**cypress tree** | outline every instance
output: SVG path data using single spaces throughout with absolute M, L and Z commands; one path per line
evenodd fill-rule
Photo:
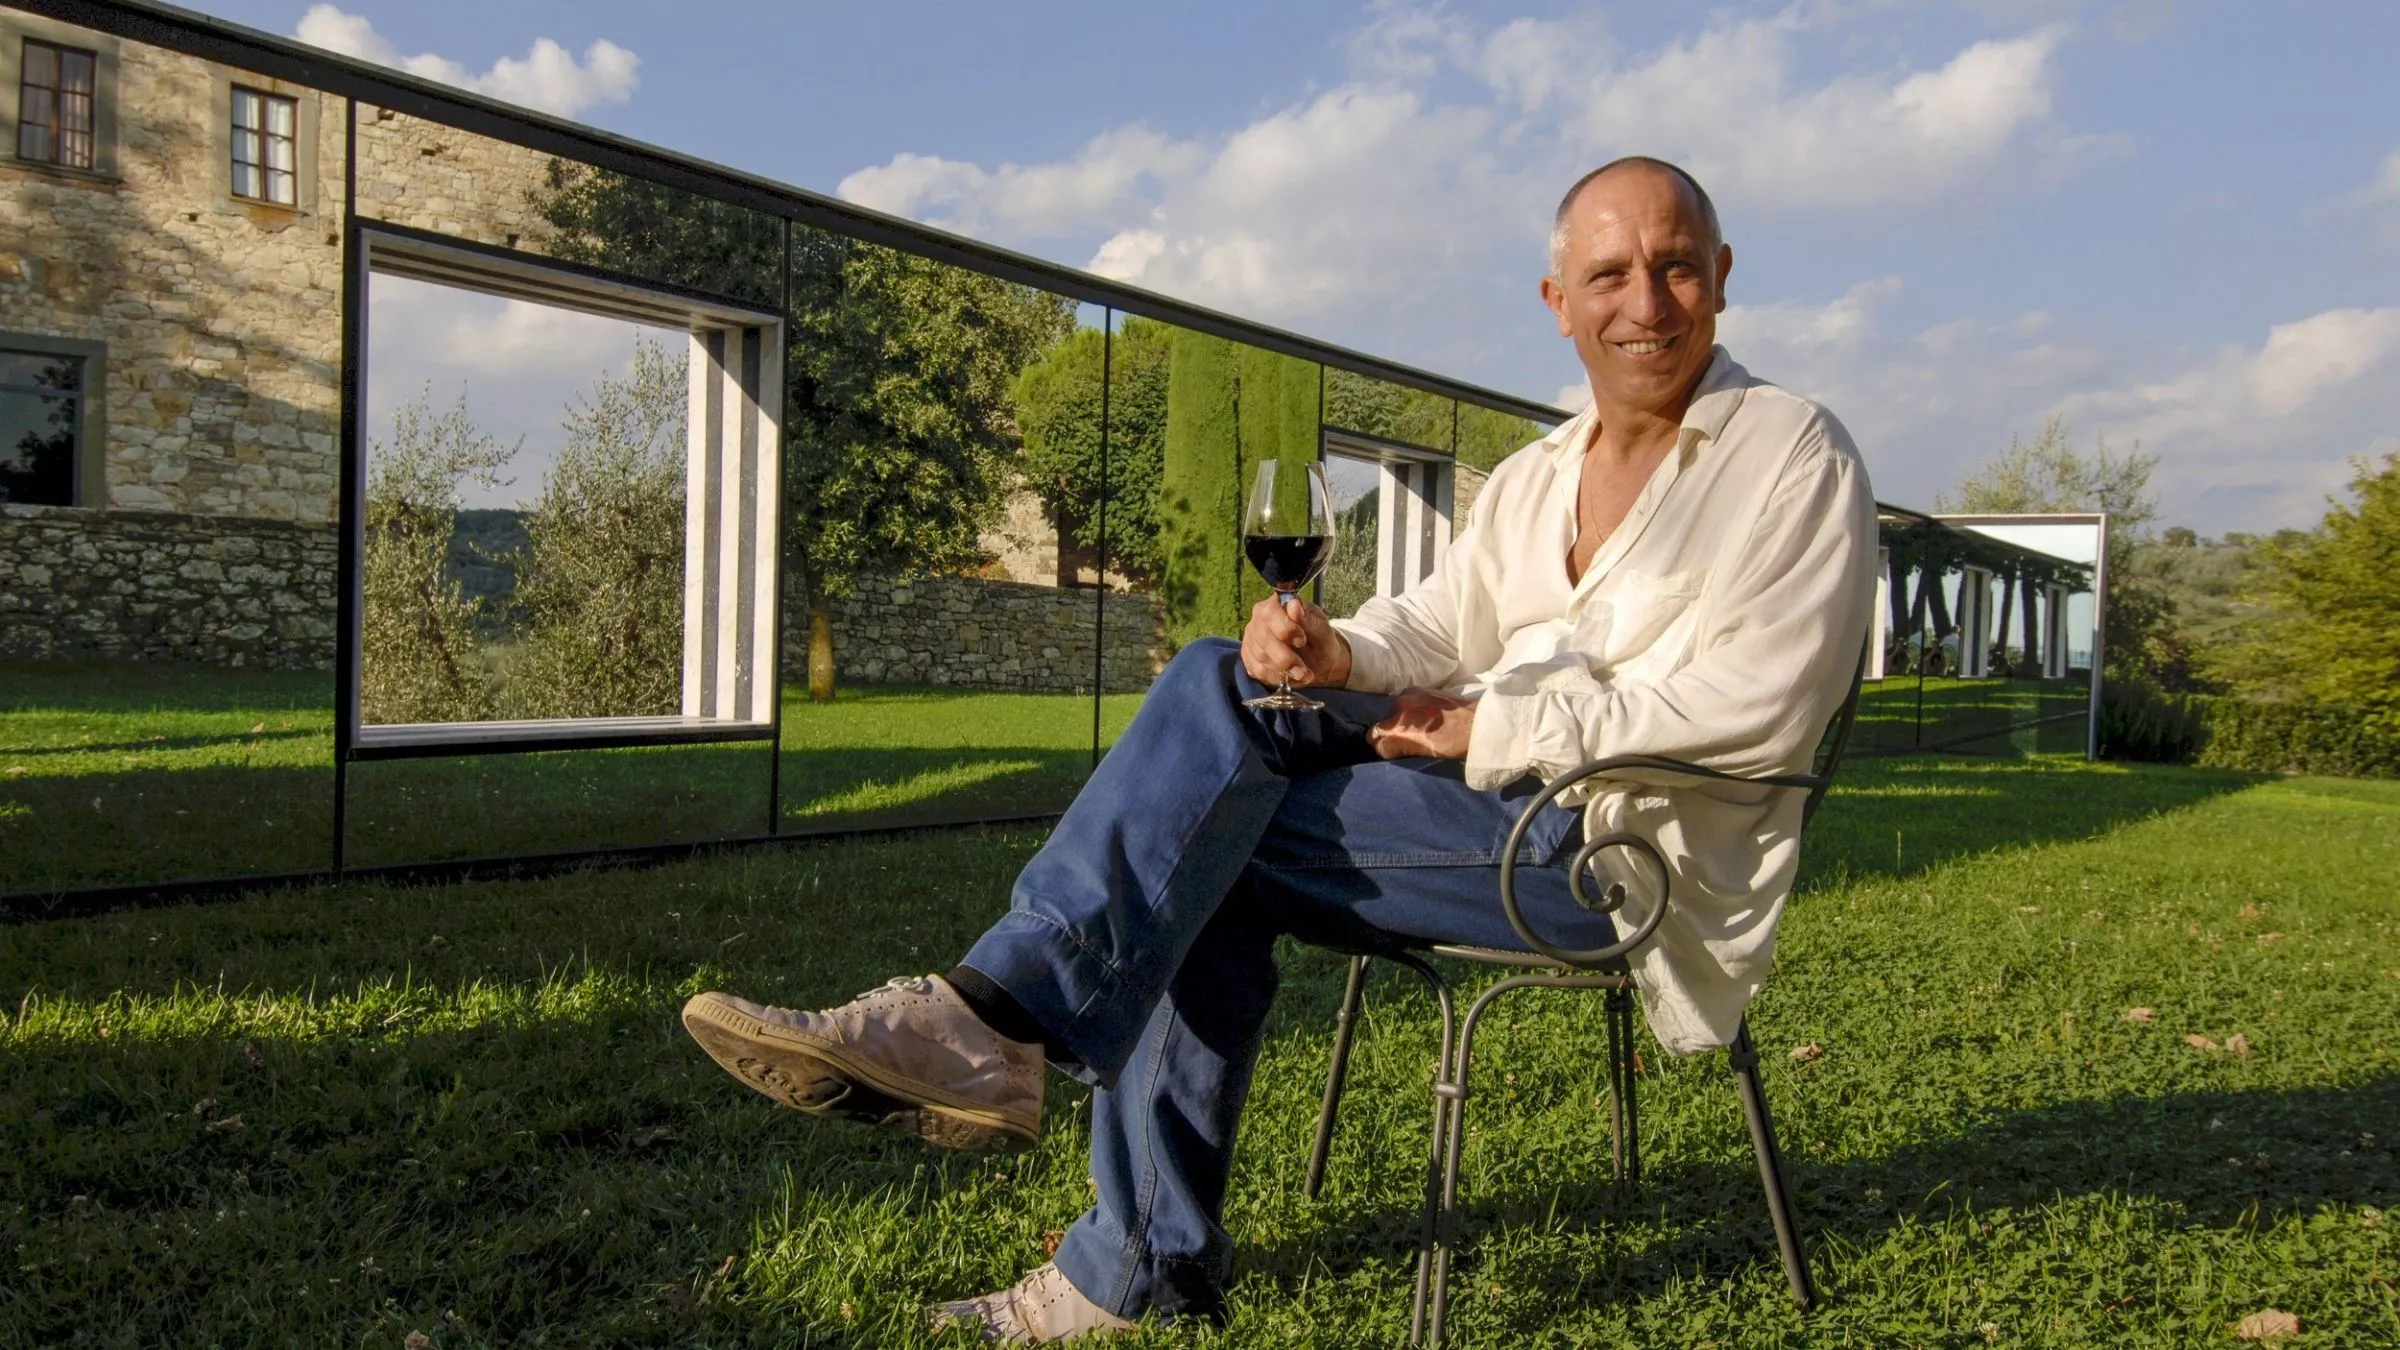
M 1178 647 L 1198 637 L 1225 631 L 1225 616 L 1233 607 L 1235 571 L 1239 566 L 1239 354 L 1235 343 L 1180 329 L 1174 334 L 1170 355 L 1166 423 L 1159 508 L 1162 567 L 1159 592 L 1166 605 L 1170 640 Z
M 1160 591 L 1168 609 L 1170 637 L 1178 646 L 1204 635 L 1238 636 L 1251 606 L 1269 590 L 1248 568 L 1241 552 L 1242 517 L 1255 465 L 1267 457 L 1284 461 L 1277 488 L 1296 507 L 1303 491 L 1302 467 L 1317 462 L 1321 432 L 1319 369 L 1313 363 L 1179 329 L 1170 356 L 1165 445 L 1159 513 L 1164 571 Z

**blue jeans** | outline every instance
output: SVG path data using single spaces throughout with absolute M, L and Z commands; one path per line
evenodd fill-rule
M 1080 1063 L 1060 1065 L 1095 1085 L 1091 1163 L 1099 1201 L 1072 1226 L 1054 1260 L 1080 1292 L 1111 1312 L 1217 1315 L 1232 1245 L 1220 1222 L 1238 1124 L 1278 977 L 1272 946 L 1279 933 L 1329 945 L 1370 946 L 1391 936 L 1520 948 L 1497 897 L 1498 861 L 1533 779 L 1494 793 L 1468 789 L 1457 761 L 1374 759 L 1364 731 L 1392 709 L 1388 696 L 1318 690 L 1324 713 L 1253 712 L 1239 702 L 1263 691 L 1241 668 L 1235 643 L 1212 638 L 1186 646 L 1157 681 L 1143 707 L 1015 884 L 1011 910 L 977 942 L 962 962 L 998 983 Z M 1560 868 L 1580 838 L 1578 812 L 1549 808 L 1520 855 L 1519 898 L 1539 933 L 1569 946 L 1601 946 L 1614 939 L 1609 922 L 1574 902 Z

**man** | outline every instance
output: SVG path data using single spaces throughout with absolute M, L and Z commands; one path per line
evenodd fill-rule
M 1094 1084 L 1091 1162 L 1098 1198 L 1046 1265 L 1012 1288 L 934 1310 L 1002 1342 L 1046 1342 L 1130 1327 L 1143 1313 L 1215 1315 L 1231 1245 L 1219 1222 L 1239 1117 L 1276 980 L 1271 944 L 1280 932 L 1337 944 L 1388 936 L 1518 947 L 1495 891 L 1500 852 L 1521 805 L 1543 778 L 1600 755 L 1645 751 L 1748 774 L 1801 770 L 1852 679 L 1873 595 L 1876 516 L 1864 469 L 1845 431 L 1820 408 L 1750 377 L 1712 341 L 1732 261 L 1707 194 L 1679 168 L 1637 157 L 1594 170 L 1561 200 L 1542 294 L 1589 376 L 1591 408 L 1498 466 L 1459 538 L 1427 579 L 1340 622 L 1305 604 L 1257 606 L 1238 645 L 1210 639 L 1183 649 L 1016 886 L 1012 906 L 948 975 L 903 979 L 823 1013 L 762 1007 L 718 993 L 692 999 L 684 1023 L 711 1055 L 757 1089 L 808 1112 L 870 1121 L 957 1148 L 1023 1147 L 1038 1133 L 1044 1061 Z M 1584 829 L 1635 829 L 1653 838 L 1675 868 L 1675 905 L 1631 961 L 1656 1035 L 1680 1052 L 1727 1044 L 1764 975 L 1798 853 L 1799 794 L 1747 787 L 1623 786 L 1537 820 L 1519 873 L 1521 902 L 1535 928 L 1565 946 L 1605 946 L 1613 927 L 1573 902 L 1562 869 Z M 1320 691 L 1325 713 L 1256 713 L 1240 703 L 1283 677 Z

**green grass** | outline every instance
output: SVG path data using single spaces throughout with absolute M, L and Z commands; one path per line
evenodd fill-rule
M 786 821 L 809 826 L 916 823 L 1062 810 L 1091 770 L 1094 702 L 1088 694 L 1006 693 L 894 687 L 851 687 L 831 705 L 813 705 L 797 694 L 785 704 L 783 780 Z M 1141 695 L 1112 693 L 1102 701 L 1103 737 L 1110 741 L 1137 709 Z
M 331 865 L 333 771 L 330 675 L 120 664 L 0 664 L 0 893 L 315 870 Z M 358 763 L 351 768 L 347 863 L 356 866 L 727 838 L 766 832 L 768 766 L 763 746 L 730 744 Z M 951 822 L 1062 810 L 1091 767 L 1093 701 L 1087 696 L 851 686 L 831 706 L 810 705 L 801 689 L 787 694 L 782 775 L 782 829 Z M 1129 721 L 1140 695 L 1110 695 L 1102 702 L 1104 744 Z
M 2296 1346 L 2400 1345 L 2400 1063 L 2400 950 L 2389 880 L 2400 867 L 2400 786 L 1998 758 L 1862 763 L 1823 812 L 1755 1026 L 1829 1303 L 1805 1318 L 1787 1304 L 1722 1058 L 1670 1060 L 1644 1047 L 1645 1185 L 1609 1186 L 1600 1025 L 1590 1001 L 1539 993 L 1499 1007 L 1478 1055 L 1455 1329 L 1461 1346 L 2229 1346 L 2237 1319 L 2271 1305 L 2301 1316 Z M 966 1160 L 777 1109 L 715 1070 L 674 1025 L 679 999 L 706 986 L 807 1005 L 841 1000 L 893 973 L 941 968 L 997 913 L 1038 831 L 962 830 L 706 859 L 656 870 L 411 889 L 366 885 L 5 930 L 0 960 L 0 1347 L 202 1345 L 618 1345 L 919 1346 L 918 1305 L 1013 1278 L 1087 1202 L 1083 1090 L 1055 1080 L 1042 1147 L 1015 1160 Z M 1237 1247 L 1232 1323 L 1220 1333 L 1149 1332 L 1138 1345 L 1388 1346 L 1402 1339 L 1430 1060 L 1430 1006 L 1396 977 L 1373 985 L 1329 1187 L 1312 1203 L 1299 1188 L 1341 962 L 1295 950 L 1263 1059 L 1228 1208 Z

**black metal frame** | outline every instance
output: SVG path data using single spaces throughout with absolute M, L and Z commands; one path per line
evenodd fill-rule
M 1454 453 L 1464 404 L 1556 424 L 1570 415 L 1560 409 L 1256 323 L 739 171 L 153 0 L 0 0 L 2 6 L 320 91 L 344 102 L 342 340 L 345 353 L 359 349 L 364 312 L 363 268 L 358 255 L 364 227 L 405 235 L 407 228 L 350 216 L 356 197 L 359 102 L 651 182 L 780 220 L 782 312 L 790 308 L 792 227 L 821 228 L 1100 306 L 1111 342 L 1120 319 L 1135 315 L 1319 364 L 1321 389 L 1330 368 L 1453 399 L 1451 438 Z M 337 634 L 351 634 L 358 622 L 356 531 L 363 493 L 355 448 L 361 434 L 359 370 L 347 360 L 342 367 L 337 516 L 341 574 L 335 603 Z M 326 876 L 345 874 L 350 765 L 356 760 L 473 752 L 473 745 L 429 749 L 348 745 L 338 728 L 357 723 L 348 699 L 357 673 L 348 641 L 337 640 L 333 654 L 337 733 L 332 768 L 333 818 Z M 765 834 L 804 837 L 813 831 L 786 829 L 781 819 L 781 659 L 778 655 L 773 728 L 676 736 L 591 734 L 505 749 L 577 750 L 629 745 L 761 740 L 773 742 L 765 795 Z M 100 903 L 104 897 L 277 885 L 278 877 L 253 874 L 148 885 L 85 887 L 77 903 Z M 65 891 L 0 894 L 0 916 L 48 910 Z M 1100 754 L 1105 675 L 1095 642 L 1093 756 Z M 1094 594 L 1096 640 L 1105 626 L 1106 585 Z M 676 285 L 623 277 L 652 292 L 678 293 Z M 709 301 L 754 310 L 756 305 L 696 293 Z M 577 265 L 545 258 L 542 265 L 578 273 Z M 471 251 L 484 246 L 442 237 L 444 244 Z M 783 630 L 780 596 L 774 619 L 779 640 Z M 589 856 L 614 856 L 627 850 L 611 847 Z
M 1524 808 L 1509 838 L 1501 866 L 1500 893 L 1506 914 L 1528 951 L 1437 943 L 1397 943 L 1364 951 L 1352 950 L 1323 1096 L 1304 1182 L 1304 1194 L 1314 1199 L 1322 1187 L 1370 962 L 1379 958 L 1406 968 L 1423 980 L 1437 1003 L 1440 1025 L 1434 1080 L 1434 1120 L 1419 1238 L 1409 1345 L 1445 1344 L 1451 1270 L 1460 1227 L 1458 1196 L 1474 1034 L 1485 1012 L 1502 995 L 1529 988 L 1604 990 L 1614 1180 L 1638 1185 L 1640 1166 L 1632 981 L 1625 957 L 1652 934 L 1671 901 L 1665 861 L 1646 839 L 1615 833 L 1585 842 L 1569 867 L 1569 887 L 1585 907 L 1613 915 L 1627 898 L 1623 884 L 1612 884 L 1599 897 L 1586 894 L 1590 862 L 1605 848 L 1625 848 L 1649 857 L 1660 868 L 1660 890 L 1644 922 L 1606 947 L 1587 950 L 1560 949 L 1531 930 L 1516 895 L 1514 877 L 1523 836 L 1540 811 L 1577 783 L 1635 773 L 1806 791 L 1803 831 L 1823 799 L 1847 748 L 1861 687 L 1855 675 L 1848 696 L 1828 727 L 1812 773 L 1742 776 L 1660 756 L 1622 755 L 1590 761 L 1553 780 Z M 1795 1303 L 1805 1313 L 1819 1302 L 1788 1175 L 1758 1072 L 1758 1057 L 1744 1018 L 1727 1050 L 1784 1271 Z M 1426 957 L 1518 970 L 1481 986 L 1460 1020 L 1453 986 Z

